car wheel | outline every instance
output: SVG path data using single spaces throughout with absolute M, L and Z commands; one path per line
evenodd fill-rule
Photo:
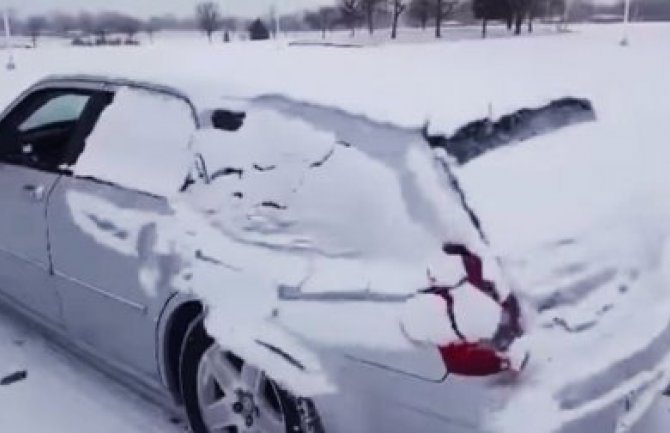
M 197 326 L 187 338 L 183 347 L 180 365 L 180 374 L 183 400 L 191 428 L 194 433 L 325 433 L 315 407 L 311 400 L 294 397 L 266 375 L 260 370 L 229 351 L 224 349 L 207 336 L 201 326 Z

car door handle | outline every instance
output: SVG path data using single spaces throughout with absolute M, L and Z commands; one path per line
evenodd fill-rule
M 28 184 L 23 186 L 23 189 L 33 200 L 38 201 L 42 201 L 44 198 L 45 187 L 42 185 L 32 185 Z

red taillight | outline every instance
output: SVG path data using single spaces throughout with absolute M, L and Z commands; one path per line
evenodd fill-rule
M 493 375 L 506 371 L 510 369 L 510 363 L 508 359 L 491 348 L 482 344 L 461 341 L 448 344 L 439 348 L 440 353 L 449 373 L 464 376 L 477 377 Z
M 511 370 L 511 363 L 509 358 L 504 354 L 516 338 L 520 337 L 523 332 L 521 324 L 521 312 L 519 304 L 515 296 L 511 294 L 503 300 L 494 282 L 485 279 L 483 271 L 483 261 L 479 256 L 473 253 L 465 245 L 448 243 L 443 245 L 443 250 L 446 254 L 460 256 L 466 274 L 464 279 L 455 287 L 434 285 L 422 292 L 437 295 L 443 298 L 447 306 L 447 313 L 454 332 L 461 339 L 438 348 L 449 373 L 464 376 L 479 377 L 492 375 Z M 496 333 L 488 344 L 469 342 L 459 329 L 454 311 L 454 301 L 451 291 L 466 282 L 469 283 L 497 303 L 503 309 L 503 316 Z M 527 354 L 521 366 L 522 369 L 529 358 Z

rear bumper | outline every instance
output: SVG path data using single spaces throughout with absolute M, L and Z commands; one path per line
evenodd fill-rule
M 614 381 L 607 391 L 600 390 L 590 398 L 584 398 L 578 402 L 556 398 L 551 400 L 553 412 L 546 417 L 536 415 L 544 409 L 523 377 L 517 383 L 506 374 L 485 378 L 469 378 L 450 376 L 443 383 L 422 380 L 350 361 L 339 365 L 339 393 L 315 398 L 327 433 L 516 433 L 530 431 L 534 433 L 625 433 L 643 417 L 667 388 L 670 381 L 670 356 L 664 356 L 647 369 L 633 370 L 627 379 Z
M 670 380 L 667 376 L 670 372 L 670 357 L 666 357 L 663 364 L 657 365 L 655 369 L 642 371 L 636 374 L 607 393 L 591 401 L 586 402 L 579 406 L 565 410 L 562 413 L 564 421 L 559 433 L 608 432 L 623 433 L 629 431 L 651 408 L 667 389 Z

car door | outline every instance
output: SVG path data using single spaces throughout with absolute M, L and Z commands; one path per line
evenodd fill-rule
M 48 216 L 51 235 L 51 253 L 58 290 L 61 295 L 66 329 L 77 342 L 113 366 L 137 378 L 158 379 L 156 328 L 161 311 L 174 291 L 170 278 L 178 271 L 179 261 L 168 249 L 160 249 L 156 244 L 161 223 L 170 218 L 172 211 L 163 193 L 179 191 L 187 176 L 193 158 L 188 150 L 195 123 L 190 105 L 177 97 L 144 89 L 117 87 L 113 103 L 105 109 L 73 167 L 73 174 L 64 176 L 55 188 L 50 199 Z
M 49 236 L 46 218 L 48 197 L 64 171 L 60 167 L 66 162 L 67 150 L 74 140 L 94 97 L 94 93 L 70 89 L 42 89 L 27 94 L 10 108 L 0 122 L 0 235 L 0 291 L 29 312 L 44 320 L 56 323 L 60 322 L 60 302 L 56 291 L 50 281 L 51 265 L 49 254 Z

